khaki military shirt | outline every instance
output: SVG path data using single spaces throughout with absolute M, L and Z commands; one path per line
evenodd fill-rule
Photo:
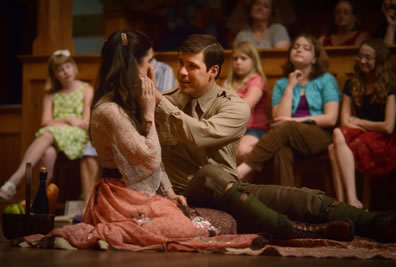
M 238 177 L 236 166 L 236 155 L 240 140 L 246 131 L 246 127 L 250 114 L 250 108 L 247 103 L 239 97 L 232 91 L 219 87 L 217 84 L 204 95 L 197 99 L 197 105 L 196 112 L 191 112 L 191 96 L 181 93 L 178 88 L 164 92 L 164 96 L 156 108 L 156 123 L 159 137 L 162 149 L 162 159 L 166 170 L 176 192 L 181 193 L 195 173 L 203 166 L 208 164 L 219 165 L 234 177 Z

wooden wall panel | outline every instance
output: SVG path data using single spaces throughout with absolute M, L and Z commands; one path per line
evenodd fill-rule
M 20 105 L 13 106 L 0 106 L 0 146 L 1 150 L 0 157 L 0 168 L 1 172 L 0 179 L 0 185 L 2 185 L 11 175 L 15 170 L 17 166 L 21 159 L 20 147 L 21 145 L 21 128 L 22 122 L 21 118 L 22 110 Z

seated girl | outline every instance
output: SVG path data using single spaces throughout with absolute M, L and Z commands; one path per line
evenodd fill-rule
M 263 72 L 260 58 L 256 48 L 250 42 L 242 42 L 234 46 L 232 53 L 232 60 L 231 69 L 226 80 L 223 85 L 223 87 L 233 90 L 243 99 L 248 103 L 251 109 L 251 114 L 247 125 L 247 129 L 245 134 L 242 138 L 240 142 L 237 154 L 237 163 L 241 163 L 247 154 L 251 152 L 254 146 L 265 132 L 269 130 L 269 123 L 266 114 L 266 108 L 267 96 L 265 84 L 266 82 L 266 78 Z
M 374 177 L 385 175 L 396 168 L 396 137 L 395 130 L 396 106 L 395 102 L 396 86 L 396 75 L 390 52 L 382 40 L 369 39 L 361 44 L 357 58 L 352 79 L 347 82 L 343 91 L 343 99 L 341 113 L 341 127 L 334 130 L 333 137 L 333 142 L 329 147 L 329 153 L 332 165 L 333 177 L 336 195 L 338 201 L 344 201 L 355 207 L 362 208 L 362 204 L 357 197 L 355 182 L 355 168 L 364 175 Z

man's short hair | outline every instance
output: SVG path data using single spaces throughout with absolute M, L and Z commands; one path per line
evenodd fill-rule
M 219 65 L 219 72 L 216 77 L 217 78 L 221 71 L 221 67 L 224 61 L 224 49 L 214 36 L 209 35 L 205 34 L 192 34 L 182 41 L 180 45 L 177 50 L 178 53 L 182 52 L 193 53 L 198 53 L 203 52 L 204 62 L 207 68 L 207 72 L 212 66 Z

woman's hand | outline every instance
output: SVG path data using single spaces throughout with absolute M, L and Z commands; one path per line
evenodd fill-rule
M 155 93 L 156 89 L 154 83 L 150 78 L 146 77 L 141 77 L 142 90 L 141 97 L 142 109 L 143 119 L 146 121 L 154 121 L 154 115 L 156 103 Z
M 186 198 L 182 195 L 176 195 L 175 199 L 173 200 L 175 200 L 179 203 L 184 206 L 187 206 L 187 202 Z
M 166 195 L 169 199 L 174 200 L 175 200 L 179 203 L 184 206 L 187 206 L 187 201 L 185 197 L 184 196 L 175 194 L 174 190 L 171 187 L 166 193 Z
M 295 119 L 292 118 L 287 116 L 278 116 L 274 118 L 274 123 L 271 124 L 271 127 L 275 127 L 280 125 L 282 123 L 287 121 L 291 121 Z
M 348 127 L 358 129 L 365 131 L 367 130 L 361 126 L 360 125 L 360 121 L 362 121 L 358 118 L 353 116 L 350 116 L 348 120 Z
M 385 11 L 385 16 L 388 26 L 392 27 L 394 30 L 396 27 L 396 11 L 393 9 L 389 9 Z
M 147 77 L 151 80 L 152 80 L 153 84 L 156 85 L 155 75 L 154 74 L 154 70 L 151 64 L 148 69 Z M 156 104 L 157 104 L 161 101 L 162 97 L 161 91 L 160 93 L 158 90 L 155 90 L 155 94 Z
M 72 126 L 79 127 L 85 129 L 87 128 L 87 126 L 85 122 L 81 119 L 80 119 L 72 116 L 67 118 L 67 122 Z
M 293 88 L 298 84 L 302 85 L 303 79 L 304 79 L 304 75 L 302 71 L 300 70 L 295 70 L 295 71 L 290 73 L 289 76 L 289 85 Z

